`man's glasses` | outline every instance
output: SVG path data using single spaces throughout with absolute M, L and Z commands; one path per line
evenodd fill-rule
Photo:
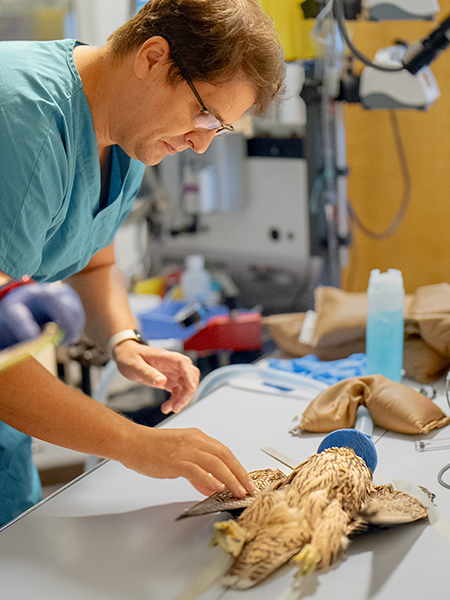
M 215 130 L 215 136 L 223 135 L 234 131 L 233 126 L 222 123 L 205 105 L 194 85 L 192 81 L 188 76 L 183 74 L 183 77 L 194 94 L 202 109 L 200 113 L 193 117 L 192 121 L 197 129 L 202 129 L 210 131 Z

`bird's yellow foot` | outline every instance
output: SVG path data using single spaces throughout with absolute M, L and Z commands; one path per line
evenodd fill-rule
M 293 558 L 294 562 L 298 564 L 299 568 L 298 569 L 297 576 L 304 576 L 309 573 L 314 571 L 318 563 L 319 563 L 320 557 L 318 550 L 312 544 L 308 544 L 303 547 L 300 553 Z
M 233 520 L 214 523 L 214 526 L 216 530 L 210 542 L 211 546 L 219 545 L 224 551 L 230 553 L 232 556 L 237 557 L 241 551 L 246 539 L 246 533 L 244 529 Z

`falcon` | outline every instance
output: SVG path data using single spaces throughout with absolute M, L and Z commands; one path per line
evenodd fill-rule
M 427 510 L 421 502 L 409 495 L 394 489 L 391 485 L 373 486 L 371 471 L 353 449 L 345 447 L 332 447 L 310 457 L 286 476 L 281 471 L 268 469 L 249 473 L 258 489 L 251 495 L 238 500 L 229 490 L 214 494 L 186 511 L 181 517 L 197 515 L 225 510 L 244 509 L 238 518 L 216 523 L 212 544 L 220 546 L 235 558 L 222 580 L 223 586 L 238 590 L 244 590 L 257 585 L 285 563 L 292 561 L 297 565 L 299 577 L 331 565 L 341 551 L 348 546 L 350 534 L 375 526 L 385 526 L 416 521 L 427 517 Z

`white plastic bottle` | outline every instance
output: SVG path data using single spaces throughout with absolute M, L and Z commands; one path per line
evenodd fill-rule
M 205 263 L 203 255 L 188 255 L 186 258 L 186 268 L 181 277 L 181 285 L 184 301 L 190 304 L 197 302 L 208 305 L 210 303 L 211 289 L 211 276 L 204 266 Z
M 402 272 L 396 269 L 390 269 L 385 273 L 380 273 L 379 268 L 371 271 L 368 289 L 368 313 L 366 335 L 367 371 L 369 375 L 380 374 L 394 381 L 400 381 L 402 377 L 403 349 L 404 339 L 404 290 Z

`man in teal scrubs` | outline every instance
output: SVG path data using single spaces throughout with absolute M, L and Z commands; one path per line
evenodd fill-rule
M 69 40 L 49 42 L 0 42 L 0 284 L 28 275 L 40 283 L 65 279 L 80 295 L 87 315 L 86 333 L 115 360 L 121 373 L 131 380 L 171 391 L 171 397 L 162 407 L 163 413 L 178 412 L 187 404 L 197 387 L 199 374 L 187 356 L 143 345 L 134 330 L 136 325 L 129 306 L 124 279 L 115 264 L 113 238 L 131 208 L 141 182 L 144 166 L 158 164 L 164 156 L 190 148 L 202 154 L 216 135 L 233 129 L 232 125 L 247 109 L 261 115 L 281 87 L 284 74 L 283 59 L 273 26 L 254 0 L 150 0 L 136 16 L 112 35 L 106 46 L 92 47 Z M 90 454 L 112 458 L 143 474 L 163 478 L 186 477 L 198 491 L 208 494 L 227 486 L 239 497 L 255 489 L 247 473 L 228 448 L 196 429 L 151 429 L 133 423 L 60 382 L 32 359 L 0 373 L 0 522 L 5 523 L 40 498 L 36 475 L 31 466 L 28 435 Z

